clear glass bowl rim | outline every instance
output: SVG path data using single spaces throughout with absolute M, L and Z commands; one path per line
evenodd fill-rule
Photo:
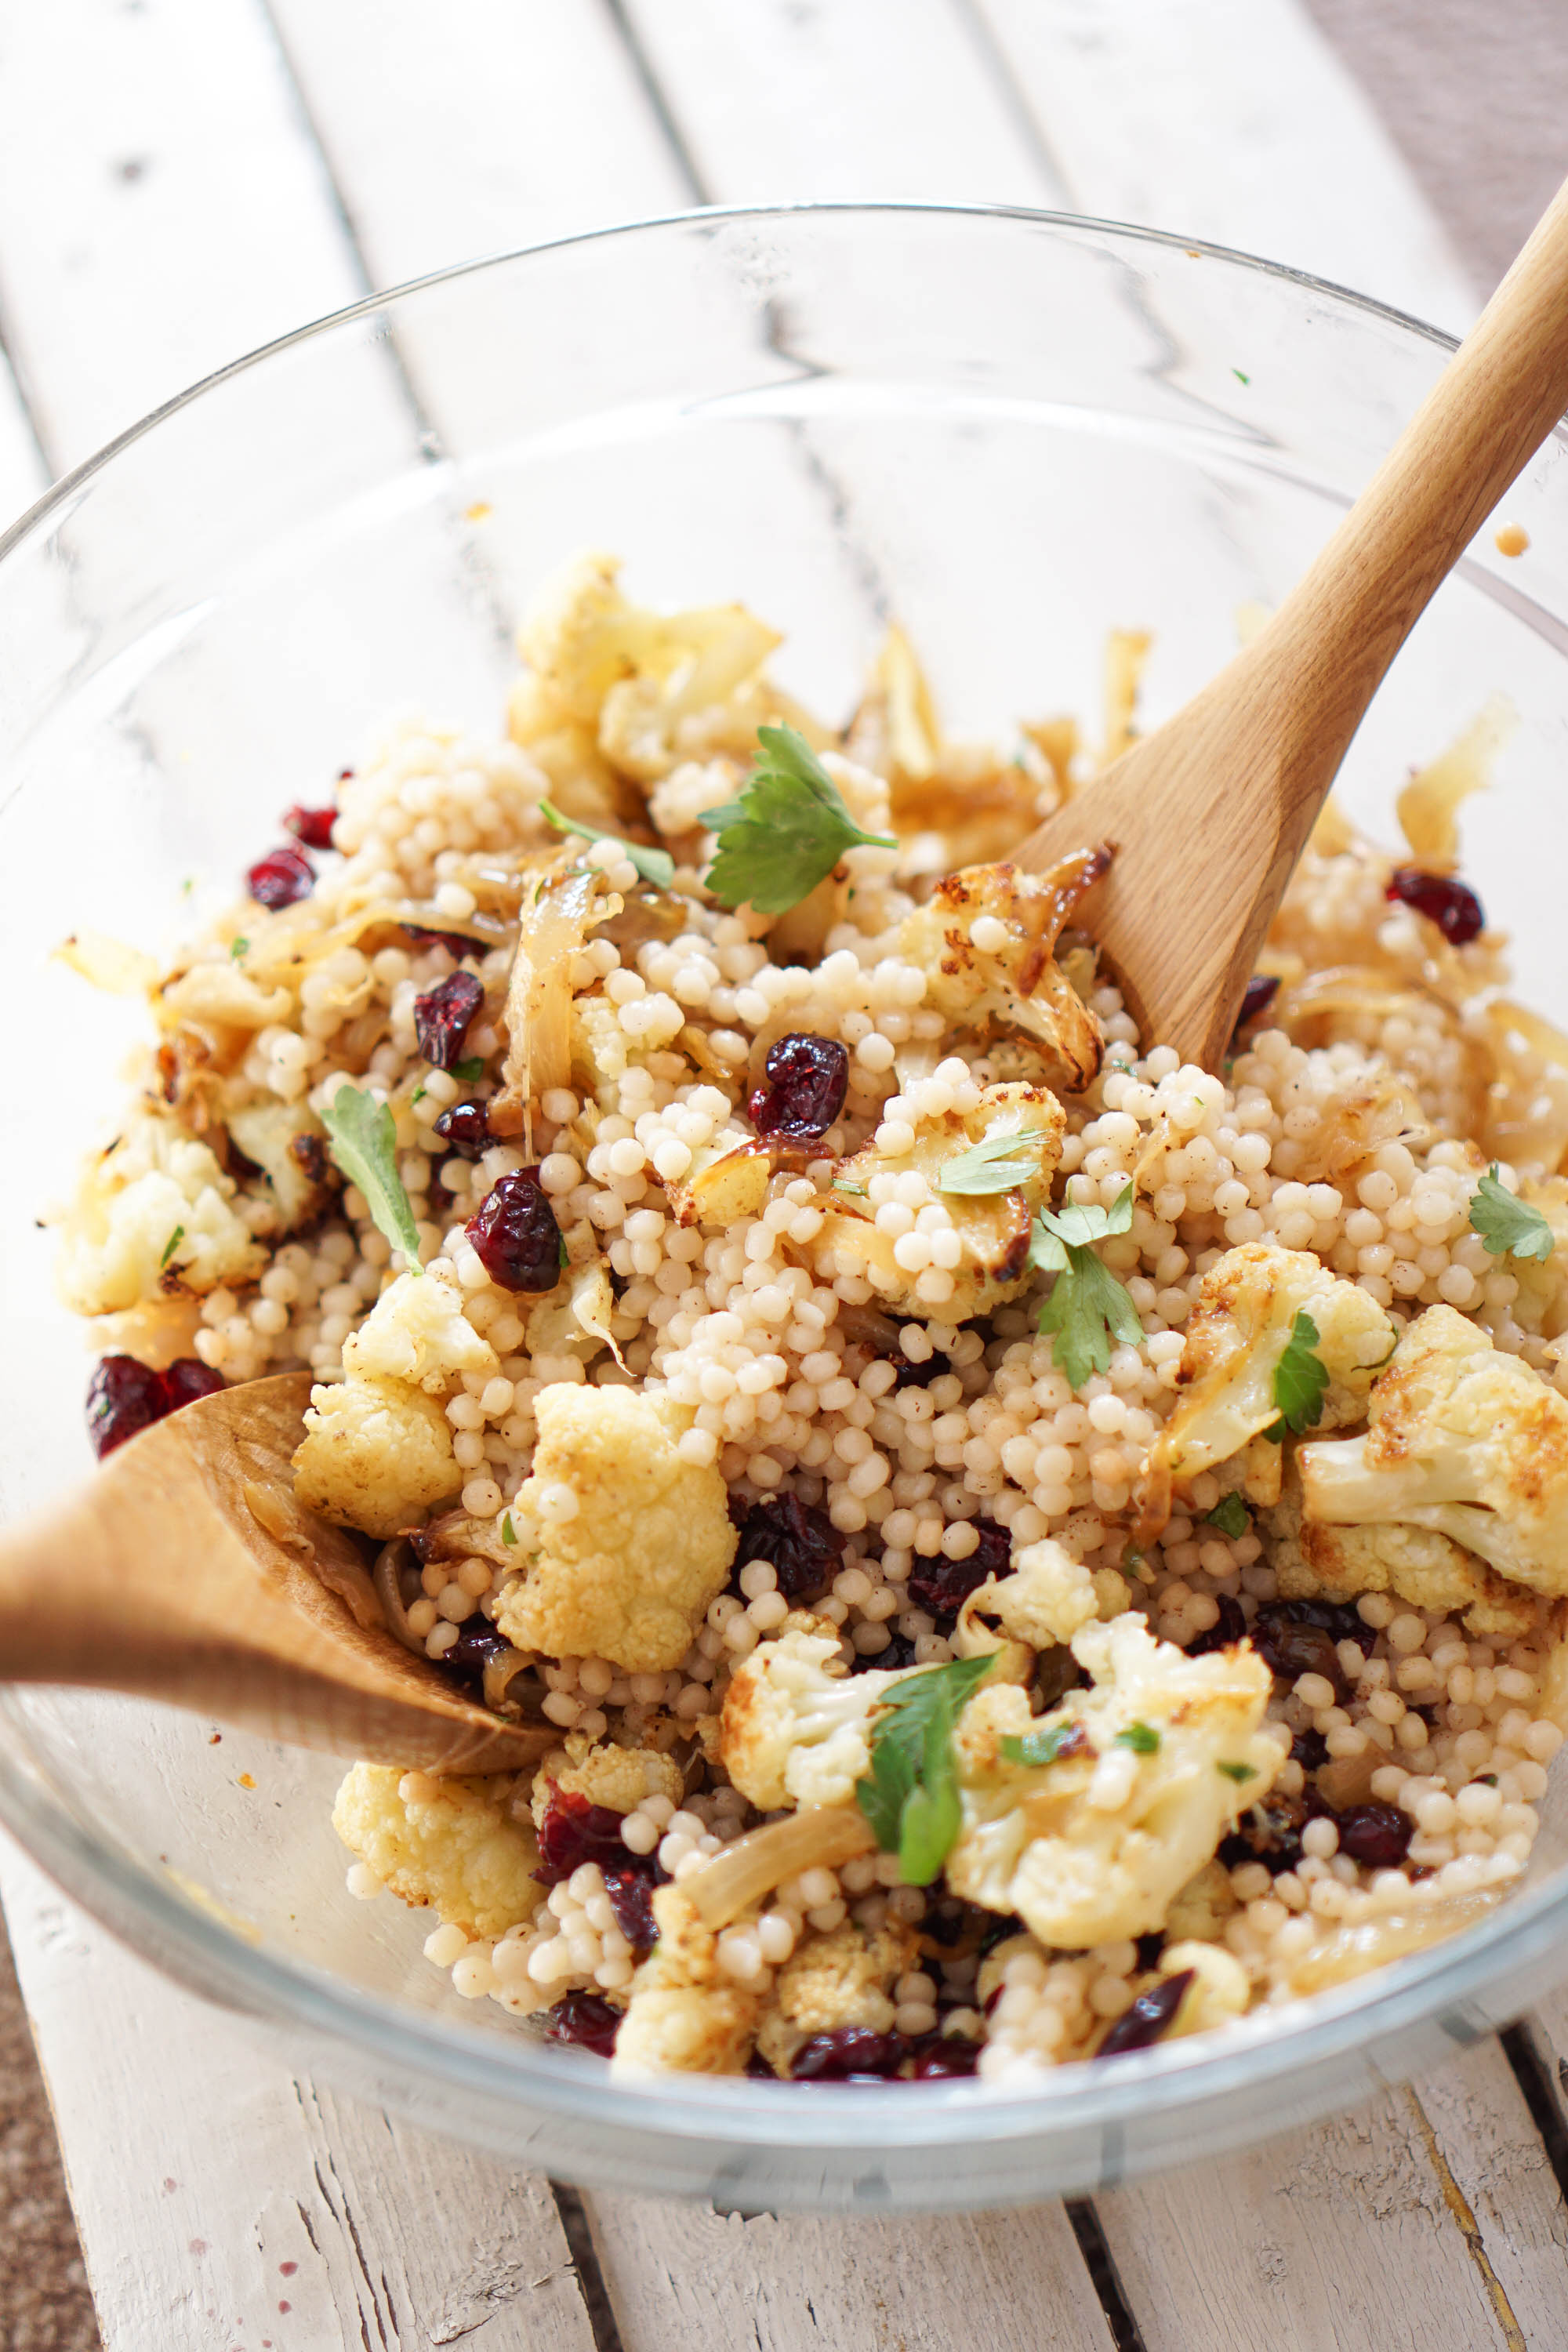
M 1026 2140 L 1049 2129 L 1128 2125 L 1154 2106 L 1169 2110 L 1309 2072 L 1369 2041 L 1398 2034 L 1447 2010 L 1456 2047 L 1485 2032 L 1472 2005 L 1498 1958 L 1525 1969 L 1568 1942 L 1568 1874 L 1512 1896 L 1493 1916 L 1454 1938 L 1315 1998 L 1300 2025 L 1258 2013 L 1220 2033 L 1126 2055 L 1113 2072 L 1072 2065 L 1026 2094 L 961 2080 L 925 2084 L 917 2099 L 903 2086 L 838 2085 L 830 2110 L 788 2085 L 719 2077 L 619 2081 L 529 2035 L 472 2034 L 358 1992 L 315 1968 L 273 1957 L 229 1931 L 114 1849 L 86 1836 L 0 1741 L 0 1816 L 27 1852 L 68 1895 L 129 1946 L 204 1996 L 265 2021 L 293 2023 L 455 2091 L 516 2092 L 521 2105 L 593 2122 L 758 2148 L 821 2144 L 873 2155 L 890 2141 L 939 2147 L 972 2137 Z M 1002 220 L 1186 252 L 1302 288 L 1450 352 L 1458 339 L 1388 304 L 1310 273 L 1194 236 L 1085 215 L 1024 206 L 889 199 L 833 199 L 694 208 L 634 219 L 472 257 L 378 291 L 281 335 L 220 367 L 137 420 L 59 479 L 0 536 L 1 562 L 120 454 L 207 393 L 299 344 L 395 308 L 424 290 L 548 253 L 713 224 L 758 222 L 820 215 Z

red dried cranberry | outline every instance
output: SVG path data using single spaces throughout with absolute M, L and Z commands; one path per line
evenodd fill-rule
M 1193 1979 L 1194 1971 L 1188 1969 L 1171 1975 L 1136 1998 L 1129 2009 L 1111 2024 L 1095 2054 L 1101 2059 L 1150 2046 L 1168 2030 Z
M 540 1864 L 532 1876 L 546 1888 L 563 1882 L 582 1864 L 591 1862 L 618 1869 L 625 1866 L 630 1858 L 621 1836 L 623 1816 L 612 1809 L 596 1805 L 580 1792 L 564 1790 L 552 1781 L 538 1835 Z
M 895 1368 L 895 1391 L 912 1387 L 928 1388 L 934 1380 L 952 1370 L 950 1360 L 939 1351 L 933 1350 L 927 1360 L 918 1363 L 910 1361 L 900 1353 L 890 1359 Z
M 842 1109 L 847 1087 L 848 1055 L 843 1044 L 809 1033 L 790 1033 L 774 1041 L 764 1060 L 767 1087 L 754 1091 L 749 1106 L 757 1134 L 803 1141 L 821 1139 Z
M 1137 1963 L 1141 1971 L 1149 1971 L 1155 1968 L 1164 1946 L 1164 1930 L 1153 1930 L 1136 1938 Z
M 658 1932 L 652 1907 L 652 1896 L 656 1882 L 656 1869 L 651 1858 L 629 1857 L 623 1866 L 608 1867 L 600 1864 L 606 1893 L 617 1927 L 638 1958 L 644 1956 L 657 1941 Z
M 1003 1941 L 1026 1932 L 1023 1919 L 1016 1914 L 997 1917 L 983 1931 L 976 1950 L 976 1958 L 983 1958 Z
M 1288 1799 L 1275 1795 L 1255 1804 L 1243 1815 L 1235 1831 L 1221 1841 L 1216 1856 L 1227 1870 L 1247 1863 L 1261 1862 L 1274 1877 L 1294 1869 L 1303 1857 L 1300 1833 L 1312 1812 L 1328 1810 L 1319 1802 L 1310 1810 L 1305 1799 Z
M 1349 1685 L 1338 1656 L 1337 1644 L 1341 1640 L 1364 1637 L 1366 1629 L 1355 1612 L 1310 1600 L 1268 1602 L 1258 1609 L 1249 1630 L 1252 1644 L 1274 1673 L 1291 1685 L 1303 1674 L 1319 1674 L 1331 1683 L 1339 1697 L 1344 1696 Z
M 1279 990 L 1280 983 L 1279 976 L 1255 973 L 1247 982 L 1233 1030 L 1233 1046 L 1243 1032 L 1256 1022 L 1270 1005 Z
M 490 1278 L 505 1290 L 539 1294 L 555 1288 L 563 1268 L 563 1242 L 553 1212 L 534 1171 L 521 1170 L 500 1177 L 465 1231 Z
M 311 1184 L 319 1185 L 327 1182 L 331 1168 L 323 1139 L 312 1131 L 305 1130 L 291 1136 L 289 1146 L 289 1154 Z
M 222 1375 L 198 1360 L 192 1358 L 179 1358 L 171 1363 L 162 1376 L 166 1398 L 166 1411 L 171 1412 L 203 1397 L 218 1392 L 225 1385 Z
M 778 2079 L 773 2069 L 768 2063 L 753 2051 L 747 2062 L 744 2072 L 747 2078 L 758 2081 L 773 2082 Z
M 462 1683 L 482 1687 L 484 1669 L 488 1662 L 505 1654 L 511 1646 L 481 1614 L 477 1613 L 459 1627 L 458 1640 L 436 1663 L 451 1677 Z
M 247 887 L 251 898 L 265 908 L 274 910 L 285 908 L 309 896 L 312 888 L 315 876 L 311 863 L 300 848 L 291 843 L 266 855 L 247 870 Z
M 1300 1764 L 1305 1773 L 1310 1773 L 1321 1768 L 1328 1760 L 1326 1736 L 1313 1727 L 1296 1733 L 1289 1752 L 1290 1760 Z
M 1187 1645 L 1187 1655 L 1194 1656 L 1207 1654 L 1236 1644 L 1245 1638 L 1247 1630 L 1245 1616 L 1237 1601 L 1229 1595 L 1215 1595 L 1218 1614 L 1215 1625 L 1198 1635 Z
M 778 1591 L 792 1603 L 820 1593 L 838 1572 L 847 1539 L 822 1511 L 803 1504 L 795 1494 L 785 1493 L 767 1497 L 752 1505 L 744 1517 L 731 1581 L 737 1592 L 740 1570 L 753 1561 L 766 1561 L 774 1568 Z
M 1371 1868 L 1397 1868 L 1405 1860 L 1416 1826 L 1413 1818 L 1400 1808 L 1387 1802 L 1367 1801 L 1346 1808 L 1339 1816 L 1339 1851 L 1355 1862 Z
M 310 809 L 296 803 L 285 812 L 283 821 L 285 826 L 305 847 L 321 851 L 329 851 L 333 847 L 332 832 L 337 814 L 335 807 Z
M 484 942 L 462 934 L 403 922 L 399 927 L 407 938 L 421 945 L 438 945 L 445 948 L 457 962 L 468 956 L 480 957 L 486 950 Z
M 475 975 L 459 970 L 415 1000 L 414 1013 L 416 1034 L 420 1052 L 436 1069 L 449 1070 L 461 1056 L 467 1031 L 484 1001 L 483 986 Z
M 485 1103 L 476 1100 L 468 1100 L 453 1105 L 438 1116 L 434 1124 L 434 1130 L 455 1154 L 471 1161 L 479 1159 L 489 1146 L 491 1139 Z
M 623 2012 L 616 2009 L 599 1994 L 574 1990 L 545 2011 L 542 2029 L 544 2040 L 586 2049 L 606 2058 L 612 2054 Z
M 883 1649 L 874 1654 L 858 1654 L 850 1665 L 851 1674 L 868 1671 L 901 1671 L 917 1664 L 916 1645 L 913 1640 L 894 1632 Z
M 118 1354 L 104 1357 L 96 1366 L 89 1381 L 86 1403 L 88 1433 L 95 1454 L 100 1460 L 138 1432 L 164 1417 L 169 1408 L 162 1374 L 130 1356 Z
M 914 2081 L 971 2077 L 977 2072 L 981 2045 L 960 2035 L 945 2035 L 935 2032 L 919 2037 L 911 2045 Z
M 910 1602 L 939 1619 L 953 1619 L 966 1600 L 987 1578 L 1006 1574 L 1010 1562 L 1010 1538 L 1006 1531 L 985 1519 L 973 1521 L 980 1538 L 975 1550 L 961 1560 L 951 1560 L 941 1555 L 917 1559 L 906 1583 Z
M 1485 928 L 1485 914 L 1476 892 L 1457 877 L 1435 874 L 1414 866 L 1399 867 L 1391 874 L 1385 891 L 1386 899 L 1405 903 L 1436 924 L 1450 945 L 1462 946 L 1475 940 Z
M 908 2047 L 901 2035 L 879 2032 L 861 2027 L 844 2027 L 811 2037 L 796 2053 L 791 2065 L 791 2078 L 799 2081 L 822 2081 L 888 2077 L 895 2073 Z

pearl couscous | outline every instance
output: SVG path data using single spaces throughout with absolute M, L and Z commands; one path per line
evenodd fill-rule
M 1563 1727 L 1568 1450 L 1568 1040 L 1506 999 L 1503 946 L 1456 872 L 1459 759 L 1402 795 L 1403 863 L 1326 813 L 1290 886 L 1224 1068 L 1206 1072 L 1139 1035 L 1074 912 L 1099 876 L 1089 756 L 1069 721 L 1032 723 L 1001 753 L 945 741 L 909 646 L 894 632 L 850 725 L 835 734 L 769 681 L 773 633 L 737 606 L 662 616 L 626 601 L 611 561 L 589 558 L 553 588 L 521 635 L 525 670 L 498 741 L 405 720 L 248 875 L 249 898 L 152 986 L 158 1034 L 136 1106 L 63 1219 L 62 1288 L 109 1346 L 89 1403 L 100 1450 L 217 1383 L 305 1367 L 318 1381 L 295 1470 L 302 1501 L 363 1535 L 387 1632 L 540 1739 L 538 1772 L 449 1780 L 357 1764 L 336 1801 L 353 1893 L 431 1909 L 426 1954 L 455 1987 L 634 2069 L 1016 2082 L 1298 1998 L 1465 1927 L 1521 1878 Z M 1085 855 L 1036 878 L 1006 862 L 1038 818 L 1081 792 Z M 1138 641 L 1121 640 L 1110 751 L 1129 724 Z

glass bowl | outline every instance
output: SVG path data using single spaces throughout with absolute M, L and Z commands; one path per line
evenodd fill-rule
M 364 303 L 268 348 L 162 410 L 66 480 L 0 541 L 0 885 L 15 963 L 9 1026 L 20 1055 L 5 1163 L 8 1352 L 0 1370 L 5 1507 L 36 1505 L 85 1475 L 83 1334 L 53 1301 L 40 1211 L 113 1113 L 140 1007 L 92 992 L 50 955 L 75 928 L 165 947 L 227 899 L 291 801 L 314 802 L 390 707 L 499 727 L 516 610 L 560 562 L 593 545 L 622 552 L 635 594 L 668 605 L 742 598 L 787 632 L 781 678 L 826 714 L 847 715 L 887 620 L 897 615 L 926 658 L 952 731 L 999 732 L 1021 715 L 1096 711 L 1106 630 L 1151 629 L 1145 718 L 1174 709 L 1234 648 L 1238 607 L 1280 597 L 1445 363 L 1447 339 L 1355 297 L 1247 258 L 1078 217 L 915 205 L 818 205 L 651 222 L 464 267 Z M 1012 2094 L 971 2084 L 805 2090 L 741 2079 L 612 2083 L 601 2061 L 540 2044 L 490 2002 L 465 2003 L 419 1951 L 427 1919 L 350 1897 L 329 1813 L 337 1764 L 107 1696 L 12 1688 L 0 1703 L 0 1812 L 58 1882 L 140 1952 L 353 2089 L 562 2177 L 757 2207 L 876 2210 L 996 2203 L 1079 2190 L 1263 2135 L 1355 2100 L 1509 2019 L 1568 1967 L 1561 1787 L 1548 1801 L 1530 1886 L 1479 1929 L 1306 2005 Z M 1342 789 L 1352 813 L 1388 838 L 1396 786 L 1500 689 L 1521 717 L 1496 789 L 1468 828 L 1467 872 L 1520 942 L 1521 992 L 1549 1009 L 1563 995 L 1553 902 L 1568 835 L 1559 777 L 1568 721 L 1568 487 L 1554 441 L 1507 502 L 1531 547 L 1510 563 L 1483 533 L 1403 652 L 1351 752 Z

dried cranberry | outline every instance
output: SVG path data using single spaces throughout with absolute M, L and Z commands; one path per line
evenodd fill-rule
M 796 2053 L 791 2065 L 791 2078 L 799 2081 L 825 2081 L 868 2077 L 886 2079 L 896 2072 L 908 2046 L 899 2034 L 877 2032 L 863 2027 L 843 2027 L 811 2037 Z
M 1245 1616 L 1237 1601 L 1229 1595 L 1220 1594 L 1215 1596 L 1219 1613 L 1214 1625 L 1195 1637 L 1187 1646 L 1187 1655 L 1192 1656 L 1204 1655 L 1232 1646 L 1245 1638 L 1247 1630 Z
M 485 1000 L 483 986 L 475 975 L 459 970 L 415 1000 L 414 1013 L 416 1034 L 420 1052 L 436 1069 L 449 1070 L 460 1057 L 468 1028 Z
M 773 2082 L 778 2079 L 773 2067 L 753 2050 L 747 2062 L 744 2071 L 746 2077 L 756 2081 Z
M 913 1640 L 894 1633 L 881 1651 L 868 1654 L 858 1654 L 850 1667 L 851 1674 L 866 1671 L 901 1671 L 916 1664 L 916 1645 Z
M 934 1349 L 928 1359 L 921 1362 L 911 1362 L 900 1353 L 890 1359 L 895 1368 L 895 1391 L 912 1387 L 928 1388 L 933 1381 L 952 1370 L 950 1359 Z
M 1156 1930 L 1146 1933 L 1136 1939 L 1137 1963 L 1141 1970 L 1149 1971 L 1156 1967 L 1164 1945 L 1164 1930 Z
M 442 1669 L 458 1682 L 482 1686 L 484 1669 L 489 1661 L 505 1654 L 510 1645 L 482 1615 L 477 1613 L 460 1627 L 457 1642 L 437 1661 Z
M 1475 891 L 1457 877 L 1438 875 L 1413 866 L 1394 869 L 1384 890 L 1386 899 L 1405 903 L 1436 924 L 1450 945 L 1462 946 L 1476 939 L 1485 928 L 1484 911 Z
M 587 2049 L 607 2058 L 613 2053 L 622 2013 L 598 1994 L 574 1990 L 545 2011 L 542 2029 L 544 2040 Z
M 198 1360 L 192 1358 L 179 1358 L 171 1362 L 162 1376 L 166 1398 L 165 1411 L 172 1412 L 203 1397 L 218 1392 L 225 1385 L 222 1375 Z
M 1290 1799 L 1274 1795 L 1255 1804 L 1240 1820 L 1236 1830 L 1220 1842 L 1216 1856 L 1226 1869 L 1260 1861 L 1274 1877 L 1294 1869 L 1302 1858 L 1301 1832 L 1307 1820 L 1329 1810 L 1312 1790 L 1310 1799 Z
M 532 1876 L 546 1888 L 563 1882 L 582 1864 L 592 1862 L 616 1869 L 625 1868 L 629 1857 L 621 1835 L 623 1816 L 612 1809 L 596 1805 L 580 1792 L 564 1790 L 552 1781 L 538 1834 L 540 1864 Z
M 907 1589 L 911 1602 L 939 1619 L 953 1619 L 968 1597 L 988 1578 L 1007 1573 L 1012 1548 L 1007 1531 L 985 1519 L 973 1521 L 980 1538 L 975 1549 L 961 1560 L 951 1560 L 940 1554 L 929 1559 L 919 1558 L 910 1572 Z
M 330 1171 L 330 1164 L 324 1142 L 319 1135 L 304 1129 L 291 1137 L 289 1145 L 289 1154 L 310 1183 L 319 1185 L 327 1181 Z
M 551 1291 L 559 1281 L 563 1264 L 562 1236 L 549 1201 L 538 1181 L 537 1173 L 525 1169 L 500 1176 L 465 1232 L 491 1279 L 504 1289 L 523 1294 Z
M 918 2081 L 973 2076 L 977 2072 L 981 2044 L 961 2036 L 934 2033 L 919 2037 L 910 2046 L 914 2063 L 912 2079 Z
M 457 962 L 468 956 L 480 957 L 486 951 L 485 943 L 466 935 L 403 922 L 399 927 L 410 940 L 420 945 L 438 945 L 445 948 Z
M 731 1579 L 737 1591 L 740 1571 L 751 1562 L 766 1561 L 774 1568 L 778 1591 L 792 1603 L 824 1591 L 839 1570 L 847 1538 L 823 1512 L 802 1503 L 795 1494 L 784 1493 L 755 1502 L 745 1514 Z
M 1328 1760 L 1326 1736 L 1313 1727 L 1296 1733 L 1289 1752 L 1290 1760 L 1301 1765 L 1304 1773 L 1311 1773 L 1321 1768 Z
M 1304 1674 L 1317 1674 L 1330 1682 L 1340 1697 L 1349 1686 L 1338 1656 L 1338 1642 L 1365 1635 L 1365 1628 L 1354 1612 L 1311 1601 L 1288 1601 L 1266 1603 L 1258 1610 L 1249 1630 L 1252 1644 L 1274 1673 L 1291 1685 Z
M 489 1148 L 491 1140 L 485 1103 L 476 1100 L 468 1100 L 453 1105 L 438 1116 L 433 1129 L 453 1152 L 468 1160 L 476 1160 Z
M 306 847 L 321 851 L 329 851 L 333 847 L 332 830 L 337 814 L 335 807 L 310 809 L 296 803 L 285 812 L 283 821 L 285 827 Z
M 95 1454 L 100 1460 L 138 1432 L 165 1416 L 169 1408 L 162 1374 L 130 1356 L 118 1354 L 105 1356 L 95 1368 L 89 1384 L 86 1405 L 88 1433 Z
M 247 870 L 247 887 L 251 898 L 272 911 L 285 908 L 310 895 L 315 878 L 314 868 L 301 849 L 291 843 L 266 855 Z
M 1147 2047 L 1159 2040 L 1171 2025 L 1194 1974 L 1189 1969 L 1164 1979 L 1136 1998 L 1129 2009 L 1110 2025 L 1095 2055 L 1103 2058 Z
M 1242 1033 L 1260 1017 L 1271 1003 L 1279 990 L 1280 983 L 1279 976 L 1255 973 L 1247 982 L 1233 1029 L 1233 1045 Z
M 1026 1931 L 1022 1918 L 1015 1914 L 997 1918 L 982 1933 L 977 1948 L 977 1958 L 983 1958 L 1001 1942 Z
M 618 1928 L 639 1958 L 646 1954 L 658 1939 L 658 1931 L 651 1906 L 657 1874 L 652 1860 L 630 1856 L 623 1866 L 607 1867 L 600 1864 L 606 1893 Z
M 1339 1816 L 1339 1851 L 1354 1862 L 1373 1868 L 1397 1868 L 1405 1860 L 1416 1826 L 1413 1818 L 1397 1806 L 1386 1802 L 1368 1801 L 1348 1807 Z
M 791 1033 L 773 1041 L 763 1064 L 768 1086 L 752 1092 L 750 1111 L 758 1134 L 804 1141 L 820 1139 L 839 1114 L 847 1090 L 848 1054 L 841 1043 L 808 1033 Z

